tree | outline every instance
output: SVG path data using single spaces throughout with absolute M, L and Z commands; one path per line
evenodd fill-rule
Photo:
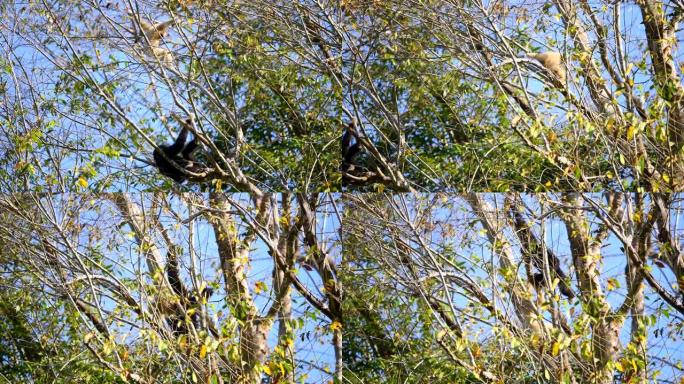
M 676 363 L 653 346 L 669 348 L 681 334 L 684 265 L 678 217 L 684 185 L 684 90 L 677 50 L 683 3 L 638 0 L 634 3 L 555 0 L 538 4 L 505 1 L 211 0 L 109 0 L 0 1 L 0 270 L 0 284 L 0 354 L 0 372 L 15 381 L 235 382 L 331 380 L 335 382 L 589 382 L 671 380 L 681 373 Z M 160 173 L 152 154 L 178 137 L 188 132 L 196 158 L 183 158 L 177 183 Z M 301 352 L 323 352 L 319 360 Z M 476 192 L 506 192 L 502 195 L 480 195 Z
M 6 298 L 17 297 L 2 306 L 2 323 L 10 332 L 8 348 L 20 352 L 26 362 L 18 367 L 29 367 L 48 356 L 43 338 L 65 337 L 64 346 L 54 345 L 58 357 L 77 346 L 90 357 L 64 362 L 69 371 L 80 371 L 74 365 L 83 362 L 109 382 L 231 382 L 260 383 L 264 376 L 275 382 L 292 382 L 309 377 L 327 378 L 331 370 L 341 376 L 341 329 L 340 294 L 336 274 L 335 232 L 324 232 L 335 219 L 331 208 L 335 203 L 334 196 L 268 195 L 255 199 L 246 196 L 210 195 L 182 195 L 178 201 L 167 200 L 163 193 L 139 195 L 113 194 L 97 198 L 86 195 L 42 196 L 30 195 L 0 196 L 0 205 L 6 224 L 0 231 L 5 255 L 22 254 L 5 264 L 22 283 L 10 283 Z M 20 292 L 45 292 L 40 300 L 22 300 L 64 309 L 64 313 L 38 313 L 52 327 L 32 332 L 26 304 L 19 304 Z M 48 370 L 24 369 L 4 372 L 7 377 L 19 380 L 66 379 L 64 374 Z M 300 350 L 313 347 L 330 352 L 319 357 L 299 357 Z M 58 319 L 69 319 L 66 330 L 55 329 Z M 24 208 L 33 206 L 32 216 Z M 19 229 L 20 236 L 12 236 Z
M 411 2 L 345 2 L 351 31 L 344 36 L 344 66 L 352 83 L 345 97 L 346 113 L 357 118 L 365 139 L 361 141 L 369 161 L 370 171 L 385 175 L 374 182 L 398 189 L 470 191 L 549 190 L 608 188 L 612 189 L 681 190 L 682 138 L 680 119 L 682 86 L 675 48 L 677 24 L 681 16 L 681 4 L 646 0 L 635 4 L 601 2 L 590 4 L 559 0 L 532 7 L 511 2 L 470 2 L 426 1 L 417 6 Z M 562 58 L 560 65 L 548 70 L 530 55 L 547 51 L 554 52 Z M 633 33 L 622 25 L 635 25 L 643 24 L 646 30 Z
M 350 382 L 382 382 L 387 376 L 398 382 L 614 382 L 644 382 L 657 378 L 671 381 L 682 373 L 666 350 L 674 349 L 683 327 L 682 283 L 671 280 L 679 271 L 681 235 L 675 218 L 682 209 L 682 200 L 668 195 L 606 193 L 602 196 L 566 193 L 537 195 L 348 195 L 343 223 L 345 255 L 342 271 L 345 286 L 352 286 L 343 304 L 348 319 L 345 329 L 345 354 Z M 543 257 L 537 266 L 524 260 L 528 257 Z M 554 264 L 567 275 L 554 274 Z M 533 279 L 534 273 L 542 273 L 543 279 Z
M 677 26 L 682 13 L 677 2 L 640 1 L 635 4 L 613 3 L 579 4 L 558 0 L 531 10 L 512 3 L 426 1 L 417 6 L 405 2 L 257 1 L 228 3 L 175 1 L 154 4 L 129 1 L 105 2 L 64 1 L 2 4 L 2 63 L 9 76 L 3 80 L 3 131 L 11 140 L 0 142 L 8 155 L 3 168 L 18 170 L 25 190 L 36 187 L 75 190 L 142 189 L 162 185 L 149 161 L 153 147 L 169 140 L 180 129 L 175 117 L 197 116 L 194 130 L 202 144 L 201 168 L 189 173 L 189 189 L 249 191 L 256 179 L 263 189 L 320 191 L 355 190 L 435 191 L 581 190 L 674 191 L 682 190 L 682 128 L 678 122 L 684 90 L 676 57 Z M 347 126 L 353 126 L 360 149 L 353 172 L 341 172 L 339 140 Z M 168 35 L 153 42 L 142 38 L 142 24 L 168 20 Z M 635 34 L 624 25 L 645 25 Z M 544 56 L 561 61 L 551 65 Z
M 155 5 L 142 2 L 89 2 L 62 0 L 49 3 L 6 3 L 0 8 L 4 21 L 0 29 L 5 70 L 10 74 L 1 90 L 5 98 L 3 130 L 11 140 L 2 143 L 8 167 L 15 167 L 26 189 L 114 191 L 124 188 L 143 190 L 156 185 L 171 186 L 171 182 L 157 177 L 150 157 L 155 146 L 171 141 L 180 129 L 179 121 L 194 114 L 193 133 L 201 144 L 199 160 L 203 167 L 190 173 L 189 189 L 250 191 L 255 180 L 266 190 L 338 190 L 340 182 L 338 148 L 340 85 L 331 75 L 338 46 L 327 31 L 336 20 L 328 18 L 329 5 L 318 2 L 297 4 L 260 1 L 216 6 L 211 2 L 173 2 Z M 143 26 L 166 20 L 168 34 L 152 42 L 142 32 Z

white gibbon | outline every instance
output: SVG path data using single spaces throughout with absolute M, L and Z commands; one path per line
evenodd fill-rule
M 541 53 L 530 53 L 528 56 L 536 60 L 543 66 L 554 74 L 560 81 L 560 82 L 565 83 L 566 79 L 566 73 L 563 64 L 562 55 L 558 52 L 549 51 Z
M 166 66 L 170 66 L 173 62 L 173 55 L 168 49 L 164 47 L 151 47 L 151 51 L 154 56 L 160 60 L 160 62 Z
M 160 44 L 162 39 L 168 35 L 169 27 L 175 22 L 172 20 L 151 24 L 141 19 L 140 22 L 141 33 L 146 36 L 149 43 L 152 47 L 158 47 Z M 142 37 L 140 35 L 139 39 Z
M 167 66 L 171 65 L 173 62 L 173 56 L 169 49 L 161 46 L 162 40 L 168 35 L 170 26 L 172 26 L 174 22 L 173 20 L 169 20 L 153 24 L 141 19 L 139 21 L 140 32 L 136 34 L 135 42 L 143 42 L 146 46 L 149 42 L 149 52 L 163 64 Z M 134 30 L 138 30 L 136 22 L 137 18 L 131 13 L 129 14 L 133 20 Z

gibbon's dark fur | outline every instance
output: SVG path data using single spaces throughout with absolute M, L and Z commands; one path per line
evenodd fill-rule
M 153 158 L 156 166 L 159 170 L 161 174 L 170 178 L 179 183 L 182 183 L 188 178 L 179 168 L 185 169 L 191 171 L 196 171 L 197 169 L 194 164 L 194 157 L 193 153 L 199 146 L 195 137 L 186 145 L 187 136 L 189 131 L 187 126 L 191 123 L 189 119 L 184 123 L 181 131 L 172 145 L 159 145 L 159 148 L 154 150 L 153 154 Z M 173 163 L 164 158 L 162 151 L 167 158 L 173 161 Z
M 356 138 L 356 134 L 353 130 L 353 125 L 349 123 L 349 125 L 342 137 L 341 145 L 342 155 L 343 160 L 341 169 L 342 173 L 346 173 L 354 170 L 356 165 L 355 158 L 361 150 L 360 144 Z M 354 143 L 352 145 L 352 138 L 354 139 Z
M 167 256 L 167 278 L 174 292 L 178 296 L 182 311 L 171 315 L 167 318 L 167 322 L 172 330 L 175 336 L 189 333 L 189 329 L 186 320 L 186 315 L 190 309 L 195 309 L 190 316 L 190 320 L 197 331 L 201 326 L 201 306 L 205 300 L 209 299 L 213 293 L 212 287 L 205 287 L 198 293 L 190 294 L 184 286 L 180 278 L 179 273 L 178 261 L 174 253 L 169 252 Z
M 572 299 L 576 296 L 568 283 L 569 279 L 563 270 L 559 259 L 550 249 L 546 248 L 546 254 L 544 254 L 544 245 L 529 228 L 526 224 L 520 212 L 516 210 L 511 212 L 515 228 L 521 241 L 523 250 L 523 260 L 526 266 L 527 280 L 537 288 L 547 287 L 547 282 L 553 281 L 557 277 L 559 281 L 558 286 L 560 293 L 568 299 Z M 546 264 L 551 274 L 549 279 L 546 278 Z
M 571 299 L 575 297 L 575 295 L 568 285 L 566 281 L 566 276 L 563 270 L 560 267 L 551 272 L 556 274 L 559 279 L 559 283 L 558 286 L 560 291 L 566 298 Z M 546 286 L 546 280 L 544 272 L 537 272 L 532 275 L 532 283 L 536 288 L 540 288 Z
M 209 299 L 213 293 L 213 289 L 210 287 L 206 287 L 197 294 L 188 295 L 180 302 L 184 303 L 183 307 L 186 313 L 178 313 L 168 317 L 167 322 L 172 331 L 175 336 L 186 334 L 190 332 L 185 316 L 189 310 L 194 309 L 193 313 L 189 315 L 190 320 L 195 330 L 199 331 L 202 325 L 201 322 L 200 307 L 204 301 Z
M 554 277 L 559 279 L 558 287 L 560 291 L 567 299 L 572 299 L 576 296 L 567 283 L 567 276 L 561 267 L 558 258 L 552 257 L 547 253 L 547 260 L 551 273 Z M 542 255 L 537 255 L 533 257 L 533 262 L 540 272 L 534 274 L 533 278 L 537 287 L 538 287 L 545 283 L 545 270 L 542 262 L 538 262 L 542 260 Z M 553 280 L 554 278 L 549 279 Z

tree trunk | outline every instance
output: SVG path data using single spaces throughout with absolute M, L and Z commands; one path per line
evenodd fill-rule
M 250 292 L 245 272 L 246 265 L 249 261 L 250 245 L 256 236 L 250 231 L 243 239 L 239 239 L 235 223 L 230 215 L 230 203 L 220 195 L 213 194 L 210 199 L 211 206 L 217 209 L 210 216 L 210 220 L 218 246 L 219 257 L 226 288 L 228 303 L 232 308 L 244 308 L 244 318 L 238 319 L 243 322 L 240 338 L 241 364 L 242 372 L 238 381 L 245 384 L 250 383 L 258 384 L 261 380 L 261 375 L 258 369 L 259 363 L 264 363 L 267 352 L 267 334 L 273 322 L 259 318 L 257 309 Z

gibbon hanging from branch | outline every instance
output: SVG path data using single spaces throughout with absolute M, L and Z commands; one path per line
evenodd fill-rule
M 167 313 L 167 323 L 175 336 L 190 333 L 190 323 L 197 332 L 202 328 L 202 307 L 213 293 L 213 288 L 206 286 L 201 287 L 199 292 L 193 293 L 187 290 L 181 280 L 177 256 L 174 251 L 170 251 L 167 255 L 167 264 L 166 268 L 168 281 L 176 297 L 176 305 L 173 312 Z
M 511 208 L 510 213 L 513 225 L 521 242 L 521 249 L 528 282 L 538 289 L 550 289 L 549 283 L 553 283 L 557 279 L 559 292 L 569 300 L 573 299 L 575 295 L 570 285 L 570 280 L 562 268 L 560 261 L 550 248 L 549 250 L 542 240 L 537 238 L 525 221 L 521 213 L 515 208 Z M 547 276 L 547 267 L 550 274 Z
M 173 20 L 168 20 L 163 22 L 153 23 L 149 23 L 141 18 L 139 19 L 131 13 L 129 11 L 129 14 L 133 20 L 133 26 L 136 33 L 135 42 L 141 42 L 146 45 L 149 44 L 150 53 L 164 64 L 169 66 L 173 61 L 173 56 L 169 50 L 161 45 L 163 39 L 168 35 L 170 26 L 172 26 L 174 22 Z M 139 21 L 139 32 L 138 30 L 136 20 Z
M 155 47 L 159 46 L 163 38 L 167 36 L 169 31 L 169 27 L 173 24 L 173 20 L 169 20 L 164 22 L 160 22 L 155 24 L 151 24 L 141 19 L 140 21 L 141 35 L 144 35 L 151 46 Z M 138 37 L 138 42 L 139 41 L 142 36 Z
M 342 162 L 341 170 L 343 174 L 355 171 L 357 166 L 356 161 L 356 157 L 361 150 L 361 146 L 358 140 L 356 131 L 353 123 L 350 123 L 344 133 L 341 140 Z

